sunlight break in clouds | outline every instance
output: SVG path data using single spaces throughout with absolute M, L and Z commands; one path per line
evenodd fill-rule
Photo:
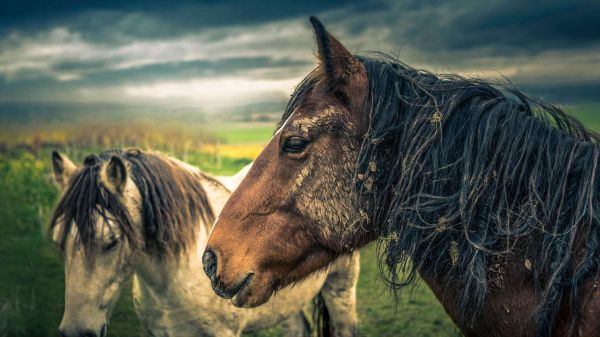
M 289 94 L 295 85 L 299 82 L 299 78 L 276 80 L 254 80 L 249 78 L 239 77 L 229 77 L 225 78 L 204 78 L 187 81 L 171 82 L 159 82 L 154 84 L 127 86 L 124 89 L 126 94 L 136 98 L 167 100 L 172 100 L 182 102 L 189 104 L 201 104 L 211 106 L 236 105 L 259 102 L 265 99 L 269 94 L 273 98 L 279 98 Z

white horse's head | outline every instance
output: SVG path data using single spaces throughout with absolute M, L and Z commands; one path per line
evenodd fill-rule
M 200 184 L 190 182 L 195 177 L 181 173 L 182 170 L 164 157 L 135 150 L 123 151 L 117 150 L 88 156 L 79 168 L 63 155 L 54 152 L 52 158 L 55 178 L 62 191 L 62 196 L 56 208 L 51 222 L 52 236 L 64 252 L 65 264 L 65 310 L 59 330 L 63 337 L 106 337 L 109 316 L 119 296 L 122 285 L 132 274 L 143 258 L 161 260 L 169 256 L 176 256 L 190 250 L 195 238 L 195 226 L 189 224 L 200 221 L 212 221 L 213 216 L 203 190 L 194 187 Z M 193 204 L 202 206 L 202 211 L 187 207 Z
M 124 233 L 123 216 L 127 217 L 128 226 L 138 227 L 141 216 L 139 204 L 140 194 L 136 186 L 128 175 L 126 165 L 117 157 L 102 163 L 99 157 L 90 156 L 82 167 L 77 167 L 66 157 L 55 152 L 52 157 L 55 179 L 64 193 L 55 214 L 57 218 L 53 221 L 52 236 L 64 252 L 65 266 L 65 310 L 59 329 L 61 335 L 69 337 L 104 337 L 107 332 L 107 323 L 111 310 L 116 302 L 122 285 L 132 274 L 131 262 L 133 249 L 130 241 Z

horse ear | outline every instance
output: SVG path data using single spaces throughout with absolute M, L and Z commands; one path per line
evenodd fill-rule
M 366 88 L 367 75 L 363 64 L 354 56 L 334 37 L 330 34 L 316 17 L 310 17 L 310 21 L 313 26 L 317 44 L 319 65 L 324 73 L 331 90 L 336 94 L 342 93 L 352 103 L 358 104 L 360 99 L 364 99 Z
M 127 180 L 127 169 L 125 164 L 122 159 L 117 156 L 112 156 L 108 163 L 102 166 L 100 174 L 100 180 L 104 186 L 112 192 L 116 194 L 123 194 Z
M 65 188 L 70 178 L 75 172 L 77 170 L 77 166 L 67 157 L 63 155 L 56 151 L 52 151 L 52 163 L 54 174 L 54 179 L 57 184 L 63 189 Z

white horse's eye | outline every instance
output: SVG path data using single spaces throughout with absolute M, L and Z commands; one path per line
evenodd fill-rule
M 110 242 L 102 248 L 103 252 L 108 252 L 114 249 L 118 245 L 119 241 L 116 239 L 112 239 L 112 241 Z

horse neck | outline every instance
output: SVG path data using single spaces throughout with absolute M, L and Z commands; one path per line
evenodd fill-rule
M 170 257 L 162 261 L 147 254 L 141 254 L 135 267 L 133 290 L 134 301 L 138 315 L 150 331 L 168 331 L 170 335 L 216 335 L 220 335 L 213 330 L 218 328 L 207 323 L 221 320 L 217 315 L 225 310 L 224 305 L 228 303 L 218 298 L 213 292 L 209 280 L 203 271 L 201 257 L 206 245 L 211 224 L 205 224 L 199 220 L 196 241 L 189 253 L 179 257 Z M 218 214 L 221 210 L 230 193 L 219 184 L 203 175 L 198 175 L 214 213 Z
M 536 330 L 535 321 L 532 317 L 539 304 L 539 295 L 533 287 L 527 284 L 528 279 L 522 270 L 517 270 L 513 267 L 508 267 L 513 272 L 504 274 L 502 287 L 496 289 L 489 294 L 474 320 L 470 317 L 466 317 L 460 306 L 461 294 L 460 286 L 452 276 L 439 273 L 419 273 L 422 280 L 427 284 L 443 307 L 446 312 L 465 336 L 534 336 Z
M 207 242 L 208 232 L 207 226 L 200 221 L 195 244 L 189 252 L 184 253 L 180 256 L 172 257 L 167 257 L 162 260 L 154 256 L 143 253 L 139 253 L 134 260 L 134 269 L 136 277 L 155 292 L 157 294 L 167 293 L 170 289 L 178 287 L 181 283 L 186 283 L 191 286 L 198 282 L 188 282 L 194 278 L 188 278 L 187 275 L 202 272 L 201 256 Z M 197 276 L 196 281 L 201 280 Z
M 168 257 L 164 260 L 145 254 L 141 254 L 136 260 L 134 269 L 137 278 L 154 291 L 157 295 L 169 293 L 169 289 L 185 287 L 190 288 L 197 287 L 199 283 L 208 284 L 208 280 L 203 279 L 202 255 L 205 249 L 212 224 L 206 224 L 200 219 L 196 225 L 198 226 L 196 239 L 190 251 L 178 257 Z M 219 214 L 231 192 L 217 181 L 201 173 L 196 169 L 190 166 L 181 169 L 196 170 L 199 177 L 199 182 L 206 192 L 207 197 L 214 214 Z

